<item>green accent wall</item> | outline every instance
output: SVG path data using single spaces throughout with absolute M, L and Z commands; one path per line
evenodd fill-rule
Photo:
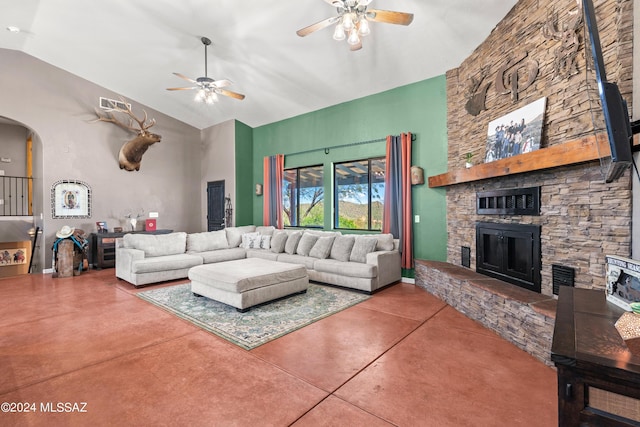
M 246 166 L 252 164 L 253 154 L 253 129 L 242 122 L 235 120 L 235 162 L 236 168 L 235 172 L 236 188 L 235 200 L 236 204 L 235 208 L 235 224 L 239 226 L 253 224 L 253 206 L 254 202 L 253 198 L 255 195 L 253 177 L 251 173 L 247 173 Z
M 386 142 L 380 142 L 340 148 L 331 148 L 326 154 L 324 148 L 380 139 L 408 131 L 417 136 L 412 148 L 412 163 L 425 169 L 425 177 L 446 172 L 447 166 L 446 79 L 443 75 L 330 107 L 253 129 L 253 180 L 257 183 L 262 183 L 263 159 L 266 155 L 285 154 L 285 168 L 324 164 L 325 198 L 325 229 L 331 229 L 332 209 L 328 196 L 331 195 L 332 163 L 386 155 Z M 444 189 L 430 189 L 426 184 L 413 186 L 413 215 L 420 215 L 420 223 L 414 223 L 414 253 L 416 259 L 446 260 L 447 241 L 446 226 L 446 195 Z M 262 196 L 254 196 L 252 223 L 262 224 Z M 318 150 L 308 153 L 301 153 L 309 150 Z

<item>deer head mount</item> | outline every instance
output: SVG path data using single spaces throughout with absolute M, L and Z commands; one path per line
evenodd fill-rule
M 155 118 L 147 122 L 148 118 L 146 111 L 143 110 L 144 114 L 144 118 L 140 119 L 132 112 L 131 105 L 122 98 L 121 99 L 126 107 L 122 108 L 111 103 L 111 108 L 102 113 L 96 109 L 96 114 L 98 117 L 94 122 L 101 121 L 113 123 L 129 131 L 134 132 L 138 135 L 133 139 L 126 142 L 120 149 L 118 157 L 120 168 L 129 171 L 138 171 L 143 155 L 151 145 L 161 140 L 161 136 L 150 132 L 149 129 L 156 124 Z M 127 124 L 118 119 L 115 113 L 121 113 L 129 117 L 129 123 Z M 137 122 L 137 127 L 133 125 Z

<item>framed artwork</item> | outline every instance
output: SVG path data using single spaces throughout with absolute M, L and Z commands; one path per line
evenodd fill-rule
M 51 191 L 52 218 L 91 218 L 91 190 L 88 184 L 84 182 L 76 180 L 61 180 L 53 184 Z
M 489 162 L 536 150 L 540 148 L 540 144 L 545 113 L 546 103 L 546 98 L 542 98 L 521 108 L 490 122 L 487 135 L 485 162 Z
M 27 248 L 8 248 L 6 249 L 0 249 L 0 266 L 8 266 L 26 264 L 27 260 L 26 256 L 27 252 Z

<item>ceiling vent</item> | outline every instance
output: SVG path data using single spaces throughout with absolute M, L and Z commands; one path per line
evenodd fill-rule
M 100 105 L 99 105 L 101 109 L 110 110 L 116 108 L 124 110 L 131 108 L 131 104 L 103 97 L 99 98 Z

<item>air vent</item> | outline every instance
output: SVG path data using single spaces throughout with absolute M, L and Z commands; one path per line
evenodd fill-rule
M 477 214 L 507 215 L 540 215 L 540 187 L 530 187 L 524 188 L 477 192 Z
M 560 286 L 574 286 L 575 270 L 574 268 L 562 266 L 560 265 L 552 264 L 552 276 L 553 294 L 558 296 Z
M 99 100 L 101 109 L 110 110 L 114 108 L 125 110 L 129 108 L 131 108 L 131 104 L 125 103 L 124 102 L 111 99 L 102 97 L 100 97 Z

